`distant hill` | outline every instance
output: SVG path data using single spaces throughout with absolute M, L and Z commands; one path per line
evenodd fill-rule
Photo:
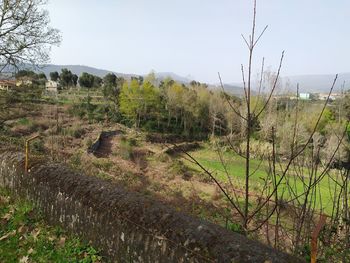
M 25 65 L 27 69 L 32 69 L 38 72 L 44 72 L 48 78 L 50 73 L 55 71 L 60 72 L 64 68 L 68 69 L 79 76 L 84 72 L 98 76 L 102 77 L 109 73 L 113 73 L 120 77 L 123 77 L 129 80 L 131 76 L 139 76 L 136 74 L 131 74 L 119 73 L 114 71 L 101 69 L 96 68 L 82 65 L 59 65 L 49 64 L 47 65 L 43 65 L 38 68 L 35 68 L 29 65 Z M 179 75 L 172 72 L 155 72 L 155 75 L 158 80 L 163 80 L 168 77 L 178 82 L 186 84 L 190 83 L 193 79 L 189 77 L 184 77 Z M 225 91 L 233 94 L 239 96 L 243 95 L 243 89 L 237 85 L 225 84 Z M 209 85 L 209 87 L 215 89 L 220 88 L 216 85 Z
M 50 72 L 55 72 L 53 71 L 61 72 L 61 69 L 66 68 L 70 70 L 73 73 L 79 76 L 84 72 L 95 75 L 100 77 L 104 77 L 105 75 L 109 73 L 113 73 L 117 75 L 119 77 L 129 78 L 132 76 L 136 76 L 136 74 L 132 74 L 118 73 L 113 71 L 101 69 L 96 68 L 82 65 L 57 65 L 50 64 L 46 65 L 43 65 L 39 67 L 41 68 L 35 69 L 35 71 L 39 71 L 44 73 L 49 77 Z
M 174 73 L 170 72 L 155 72 L 156 78 L 160 80 L 162 80 L 168 78 L 168 77 L 178 82 L 185 83 L 190 83 L 193 79 L 188 78 L 186 77 L 180 76 Z
M 46 64 L 48 65 L 43 65 L 38 68 L 35 68 L 29 65 L 25 65 L 27 69 L 33 68 L 32 69 L 38 72 L 42 72 L 49 76 L 50 72 L 55 72 L 53 71 L 61 72 L 62 69 L 65 68 L 69 69 L 72 73 L 76 74 L 79 76 L 84 72 L 95 75 L 100 77 L 104 77 L 105 75 L 109 73 L 113 73 L 115 74 L 119 77 L 123 77 L 129 80 L 131 76 L 140 76 L 136 74 L 132 74 L 120 73 L 114 71 L 101 69 L 96 68 L 82 65 L 62 65 Z M 168 77 L 172 78 L 173 79 L 178 82 L 184 83 L 188 83 L 192 80 L 191 79 L 177 75 L 177 74 L 170 72 L 156 72 L 155 74 L 157 79 L 162 80 Z
M 243 87 L 238 85 L 239 84 L 223 84 L 225 92 L 229 93 L 236 96 L 240 97 L 244 96 L 244 91 Z M 210 85 L 209 87 L 213 89 L 222 90 L 221 86 L 220 85 L 216 85 L 214 86 Z
M 301 75 L 282 77 L 283 91 L 288 90 L 295 93 L 297 83 L 299 83 L 300 92 L 309 92 L 311 93 L 328 92 L 336 75 L 327 74 L 319 75 Z M 113 73 L 120 77 L 123 77 L 129 79 L 133 76 L 139 76 L 136 74 L 119 73 L 114 71 L 101 69 L 82 65 L 59 65 L 50 64 L 41 66 L 38 70 L 36 67 L 35 71 L 44 72 L 48 77 L 50 72 L 56 71 L 60 72 L 62 68 L 67 68 L 79 76 L 84 72 L 85 72 L 102 77 L 109 73 Z M 169 77 L 178 82 L 186 84 L 190 83 L 194 79 L 178 75 L 172 72 L 156 72 L 155 74 L 157 79 L 162 80 Z M 334 89 L 334 92 L 339 92 L 345 80 L 345 85 L 344 90 L 350 90 L 350 73 L 341 73 L 338 77 L 337 83 Z M 245 93 L 240 83 L 232 83 L 224 85 L 226 91 L 235 95 L 241 96 Z M 215 89 L 220 88 L 216 83 L 208 86 Z M 26 68 L 34 68 L 27 65 Z
M 327 92 L 329 91 L 331 87 L 335 77 L 335 75 L 326 74 L 324 75 L 308 75 L 290 76 L 282 78 L 285 87 L 287 87 L 291 91 L 296 91 L 297 82 L 299 84 L 300 92 L 308 92 L 312 93 Z M 334 88 L 334 92 L 340 92 L 342 86 L 345 80 L 344 90 L 350 90 L 350 73 L 343 73 L 338 75 L 338 79 Z
M 293 76 L 281 77 L 282 83 L 282 88 L 276 92 L 296 92 L 297 83 L 299 85 L 299 92 L 318 93 L 328 93 L 334 81 L 335 75 L 327 74 L 323 75 L 299 75 Z M 350 73 L 342 73 L 338 74 L 338 78 L 335 86 L 332 93 L 339 93 L 344 85 L 343 91 L 350 90 Z M 244 95 L 243 85 L 240 83 L 233 83 L 229 84 L 225 84 L 225 90 L 230 91 L 236 95 Z M 253 83 L 254 87 L 258 86 L 258 83 Z M 257 92 L 256 90 L 252 90 L 253 94 Z

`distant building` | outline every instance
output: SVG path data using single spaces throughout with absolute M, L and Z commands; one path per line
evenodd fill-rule
M 47 81 L 46 81 L 45 85 L 46 91 L 51 92 L 57 92 L 60 86 L 58 82 L 56 81 L 49 80 Z
M 16 80 L 16 86 L 29 86 L 33 84 L 33 79 L 31 77 L 23 76 L 25 77 L 21 77 Z
M 309 93 L 299 93 L 299 98 L 302 100 L 310 100 L 311 98 L 311 94 Z
M 8 91 L 16 87 L 16 81 L 12 80 L 0 80 L 0 90 L 3 90 Z
M 342 93 L 332 93 L 330 96 L 329 93 L 319 93 L 318 95 L 318 99 L 321 100 L 327 100 L 327 99 L 329 95 L 329 100 L 332 101 L 339 99 L 341 99 L 343 95 Z

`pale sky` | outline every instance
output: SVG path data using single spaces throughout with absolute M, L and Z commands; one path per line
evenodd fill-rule
M 55 64 L 80 64 L 125 73 L 145 74 L 153 70 L 157 72 L 171 72 L 204 82 L 218 83 L 217 74 L 218 70 L 226 83 L 240 81 L 240 64 L 247 64 L 247 50 L 240 34 L 249 34 L 252 15 L 252 0 L 100 0 L 50 0 L 48 8 L 53 26 L 61 30 L 63 41 L 61 46 L 52 50 L 51 62 Z M 271 70 L 276 70 L 281 52 L 285 50 L 285 59 L 282 70 L 282 75 L 327 74 L 350 72 L 350 29 L 349 24 L 350 0 L 258 0 L 257 26 L 260 30 L 269 25 L 268 29 L 257 48 L 255 59 L 255 72 L 258 72 L 262 57 L 266 56 L 266 64 L 271 66 Z

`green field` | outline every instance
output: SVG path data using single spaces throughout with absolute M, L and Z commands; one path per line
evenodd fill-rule
M 222 182 L 228 182 L 228 178 L 224 168 L 220 160 L 218 153 L 211 149 L 206 143 L 201 149 L 190 152 L 190 155 L 196 159 L 200 164 L 214 174 L 216 179 Z M 226 163 L 226 169 L 236 190 L 244 191 L 245 182 L 245 160 L 241 157 L 231 152 L 224 152 L 223 157 Z M 317 187 L 316 209 L 325 211 L 328 214 L 332 212 L 332 198 L 336 185 L 334 181 L 330 180 L 330 178 L 327 174 L 320 182 Z M 261 162 L 260 160 L 252 159 L 251 162 L 251 172 L 256 171 L 250 178 L 251 191 L 255 194 L 259 195 L 264 184 L 264 180 L 267 176 L 269 169 L 268 161 Z M 291 167 L 288 174 L 282 181 L 279 190 L 279 196 L 283 196 L 283 200 L 288 200 L 291 195 L 287 190 L 286 183 L 288 179 L 291 184 L 292 181 L 294 192 L 298 195 L 303 193 L 305 188 L 304 184 L 308 182 L 308 176 L 307 168 L 300 172 L 304 173 L 305 183 L 300 178 L 296 177 L 292 167 Z M 192 169 L 202 173 L 201 168 L 187 160 L 184 160 L 185 164 Z M 299 197 L 300 202 L 304 201 L 304 197 Z M 277 174 L 281 175 L 281 171 L 279 174 L 277 168 Z M 282 167 L 286 165 L 282 163 Z M 277 176 L 278 180 L 281 177 Z M 295 181 L 294 178 L 298 178 Z

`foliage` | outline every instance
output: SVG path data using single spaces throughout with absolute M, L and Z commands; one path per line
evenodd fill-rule
M 79 103 L 76 103 L 71 106 L 68 111 L 71 115 L 76 116 L 82 119 L 87 119 L 90 123 L 95 122 L 101 122 L 105 120 L 106 118 L 113 119 L 113 116 L 111 116 L 112 111 L 110 111 L 109 107 L 105 105 L 101 104 L 96 104 L 92 103 L 92 99 L 89 95 L 88 97 L 81 99 Z
M 71 71 L 66 68 L 63 68 L 59 77 L 60 82 L 61 86 L 65 87 L 66 88 L 71 87 L 76 85 L 77 77 Z
M 81 76 L 79 78 L 79 84 L 81 87 L 92 88 L 94 84 L 94 79 L 96 78 L 92 75 L 88 73 L 84 72 L 83 72 Z
M 182 134 L 188 136 L 194 136 L 201 137 L 211 131 L 215 134 L 227 134 L 228 126 L 232 124 L 231 120 L 226 121 L 226 115 L 227 109 L 223 99 L 219 92 L 214 92 L 207 89 L 205 85 L 188 86 L 176 82 L 170 79 L 163 80 L 158 87 L 153 77 L 148 75 L 142 83 L 137 79 L 134 79 L 129 82 L 124 82 L 119 97 L 120 112 L 124 118 L 124 122 L 144 129 L 147 131 L 170 132 L 177 134 Z M 214 106 L 218 106 L 214 114 L 210 115 L 210 108 L 214 108 Z M 214 131 L 210 124 L 211 118 L 215 123 Z M 218 100 L 212 102 L 211 97 L 217 95 Z M 233 128 L 229 130 L 233 131 Z
M 0 90 L 0 129 L 4 128 L 4 124 L 7 120 L 16 118 L 17 114 L 17 108 L 19 105 L 23 105 L 22 108 L 30 110 L 30 108 L 34 107 L 34 103 L 40 101 L 42 94 L 42 88 L 35 86 L 30 87 L 26 87 L 25 89 L 19 87 L 14 88 L 9 91 L 4 91 Z
M 50 72 L 50 79 L 53 81 L 58 81 L 60 76 L 58 72 L 56 71 L 54 72 Z
M 108 109 L 109 115 L 110 118 L 114 120 L 119 120 L 120 118 L 120 113 L 119 109 L 120 105 L 119 100 L 120 91 L 125 81 L 123 78 L 119 78 L 115 75 L 112 73 L 106 75 L 103 80 L 103 95 L 107 102 L 111 102 L 113 107 L 109 107 L 109 104 L 106 105 Z
M 109 73 L 103 78 L 103 82 L 104 86 L 116 86 L 117 82 L 117 76 L 113 73 Z
M 132 159 L 133 149 L 135 145 L 135 141 L 125 137 L 121 137 L 121 139 L 119 147 L 119 153 L 121 157 L 127 160 Z
M 30 70 L 20 70 L 15 74 L 15 78 L 19 81 L 23 80 L 27 80 L 31 82 L 31 84 L 23 83 L 22 82 L 21 86 L 26 86 L 27 89 L 29 85 L 31 87 L 36 87 L 41 86 L 41 87 L 45 86 L 45 83 L 47 79 L 46 75 L 43 73 L 35 73 L 34 71 Z

